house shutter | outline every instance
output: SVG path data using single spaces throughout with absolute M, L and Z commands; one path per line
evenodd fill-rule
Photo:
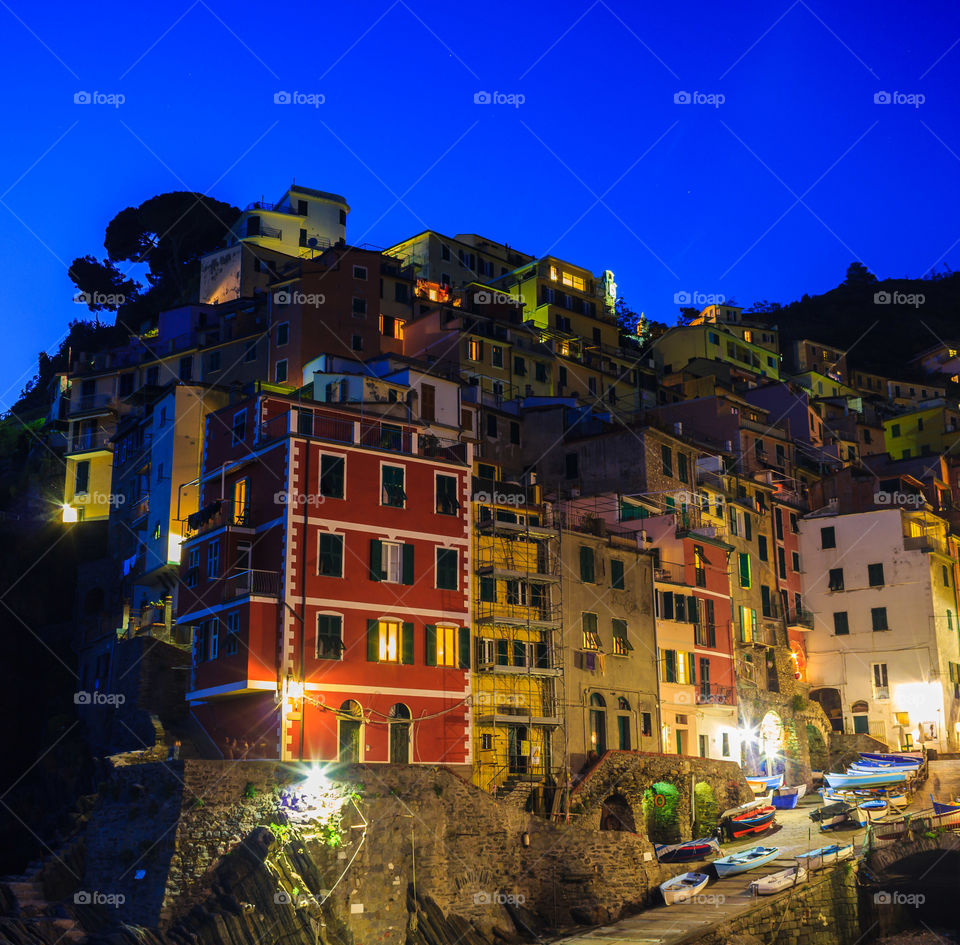
M 698 599 L 694 596 L 688 597 L 687 606 L 687 620 L 692 623 L 697 624 L 699 623 L 698 608 Z
M 412 622 L 403 622 L 402 627 L 401 656 L 401 663 L 409 665 L 414 664 L 414 626 Z
M 426 637 L 425 663 L 429 666 L 437 666 L 436 647 L 436 625 L 425 625 Z
M 686 613 L 686 599 L 683 595 L 677 594 L 674 597 L 675 619 L 680 622 L 686 622 L 687 618 Z
M 688 667 L 688 682 L 692 685 L 696 685 L 695 657 L 692 653 L 687 653 Z
M 382 566 L 382 544 L 380 540 L 371 538 L 370 571 L 371 580 L 378 581 L 382 581 L 384 577 Z
M 410 543 L 402 545 L 402 583 L 408 585 L 414 584 L 414 546 Z
M 674 614 L 673 597 L 672 592 L 663 592 L 662 597 L 662 615 L 664 619 L 673 619 Z
M 367 624 L 367 657 L 368 661 L 375 662 L 379 662 L 379 622 L 374 619 L 368 619 Z
M 459 667 L 462 669 L 470 669 L 470 629 L 467 627 L 460 627 L 458 631 L 459 655 Z

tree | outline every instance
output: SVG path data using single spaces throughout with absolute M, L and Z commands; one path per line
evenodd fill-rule
M 749 308 L 745 310 L 746 314 L 774 313 L 779 311 L 783 308 L 779 302 L 770 302 L 766 300 L 758 300 L 752 304 Z
M 160 310 L 193 301 L 199 277 L 198 258 L 222 245 L 225 236 L 241 212 L 236 207 L 201 194 L 189 192 L 169 192 L 152 197 L 136 207 L 129 207 L 119 212 L 106 227 L 104 243 L 108 255 L 101 261 L 90 255 L 75 258 L 70 270 L 70 277 L 83 294 L 91 311 L 118 311 L 117 321 L 135 329 L 138 323 L 154 319 Z M 147 289 L 118 268 L 120 262 L 147 265 Z
M 860 262 L 853 262 L 848 267 L 846 272 L 845 283 L 846 285 L 873 283 L 877 282 L 876 276 L 870 272 L 864 264 Z
M 677 325 L 688 325 L 701 314 L 699 309 L 695 307 L 681 307 L 677 319 Z
M 643 312 L 637 313 L 627 305 L 623 297 L 619 297 L 615 304 L 615 311 L 618 327 L 621 333 L 639 338 L 642 346 L 656 339 L 670 329 L 665 323 L 648 320 Z

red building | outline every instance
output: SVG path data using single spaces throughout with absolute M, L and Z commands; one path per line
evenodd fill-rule
M 804 513 L 806 505 L 797 494 L 781 488 L 771 496 L 774 547 L 775 569 L 780 606 L 785 619 L 795 675 L 802 681 L 806 681 L 806 636 L 813 629 L 812 615 L 804 609 L 802 597 L 802 563 L 799 556 L 799 533 L 798 520 Z
M 199 513 L 190 518 L 182 556 L 179 624 L 193 627 L 194 657 L 188 696 L 194 714 L 224 755 L 367 762 L 470 764 L 469 449 L 464 444 L 442 444 L 411 426 L 271 392 L 262 392 L 207 416 Z

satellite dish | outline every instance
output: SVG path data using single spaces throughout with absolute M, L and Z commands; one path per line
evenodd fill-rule
M 316 248 L 318 244 L 318 239 L 315 237 L 310 237 L 307 241 L 307 245 L 311 248 Z

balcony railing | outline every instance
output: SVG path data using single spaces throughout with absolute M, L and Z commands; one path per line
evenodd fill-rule
M 811 611 L 803 610 L 791 610 L 788 615 L 787 622 L 788 626 L 793 627 L 801 627 L 805 629 L 813 629 L 814 616 Z
M 223 579 L 223 599 L 226 600 L 249 595 L 256 595 L 277 597 L 280 593 L 280 572 L 263 570 L 245 570 L 231 574 Z
M 732 687 L 719 685 L 706 682 L 700 682 L 695 689 L 696 705 L 736 706 L 736 690 Z
M 288 204 L 277 204 L 260 201 L 256 201 L 247 205 L 245 211 L 253 211 L 274 212 L 303 217 L 308 215 L 305 213 L 301 213 Z
M 187 539 L 223 526 L 232 526 L 244 528 L 252 528 L 253 524 L 249 511 L 237 511 L 231 502 L 215 500 L 197 512 L 190 514 L 183 523 L 182 530 L 182 536 Z
M 926 553 L 936 552 L 942 554 L 947 554 L 945 544 L 939 536 L 931 535 L 924 535 L 920 536 L 904 536 L 904 548 L 908 551 L 914 550 Z
M 67 454 L 96 450 L 113 450 L 113 445 L 110 441 L 112 433 L 104 431 L 88 431 L 68 437 L 66 449 Z
M 72 398 L 68 413 L 73 414 L 110 408 L 114 404 L 115 398 L 112 393 L 95 393 Z
M 656 581 L 677 584 L 687 584 L 684 572 L 684 568 L 682 565 L 670 563 L 662 563 L 654 569 L 654 577 Z

